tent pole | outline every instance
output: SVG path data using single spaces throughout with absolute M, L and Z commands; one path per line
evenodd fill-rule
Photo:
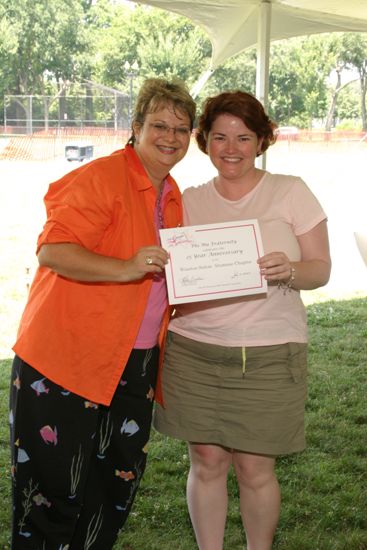
M 198 96 L 201 90 L 204 86 L 212 74 L 214 69 L 210 67 L 208 70 L 204 71 L 197 81 L 194 84 L 191 90 L 190 89 L 190 93 L 195 100 L 197 96 Z
M 256 83 L 256 96 L 263 105 L 266 111 L 268 107 L 269 77 L 269 67 L 270 45 L 271 13 L 271 2 L 268 0 L 263 0 L 260 5 L 259 9 L 258 24 L 257 60 Z M 266 165 L 266 156 L 264 153 L 257 161 L 261 168 L 265 169 Z

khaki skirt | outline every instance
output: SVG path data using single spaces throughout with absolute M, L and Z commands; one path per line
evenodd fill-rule
M 163 389 L 164 407 L 156 405 L 154 419 L 154 427 L 163 434 L 195 443 L 214 444 L 240 451 L 273 456 L 301 451 L 305 447 L 304 424 L 304 412 L 307 389 L 307 344 L 289 343 L 278 345 L 240 348 L 220 346 L 198 342 L 169 331 L 166 347 L 163 371 Z

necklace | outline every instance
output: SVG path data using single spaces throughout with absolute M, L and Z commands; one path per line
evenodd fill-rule
M 158 219 L 158 229 L 160 229 L 164 228 L 164 222 L 162 208 L 162 199 L 165 183 L 164 181 L 160 189 L 156 204 Z
M 162 208 L 162 200 L 165 183 L 165 180 L 161 186 L 156 202 L 155 215 L 155 223 L 158 243 L 161 243 L 159 233 L 159 229 L 164 229 L 164 222 Z M 153 277 L 155 282 L 164 280 L 164 273 L 156 273 Z

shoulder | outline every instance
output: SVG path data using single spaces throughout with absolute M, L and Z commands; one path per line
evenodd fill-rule
M 264 179 L 264 188 L 266 192 L 270 192 L 274 195 L 275 193 L 281 196 L 295 196 L 308 194 L 312 194 L 311 190 L 305 182 L 301 177 L 292 175 L 284 174 L 275 174 L 267 173 Z
M 195 187 L 189 187 L 184 190 L 183 195 L 183 200 L 189 202 L 202 200 L 206 197 L 211 193 L 213 184 L 213 179 L 207 182 Z
M 272 185 L 271 190 L 266 194 L 272 196 L 273 202 L 277 204 L 279 208 L 283 208 L 283 212 L 288 214 L 293 223 L 296 235 L 304 233 L 311 229 L 317 223 L 326 218 L 326 214 L 313 191 L 308 186 L 301 177 L 281 174 L 269 174 L 269 185 Z
M 68 199 L 72 197 L 77 197 L 80 199 L 83 195 L 90 201 L 95 197 L 102 200 L 112 193 L 115 193 L 115 186 L 118 191 L 118 179 L 116 175 L 123 173 L 123 161 L 121 151 L 119 155 L 115 153 L 108 156 L 95 159 L 69 172 L 58 180 L 51 183 L 46 194 L 45 199 L 51 200 L 58 199 Z
M 114 152 L 107 156 L 100 157 L 89 163 L 91 170 L 97 173 L 104 173 L 115 172 L 124 168 L 129 166 L 126 158 L 124 154 L 124 150 L 122 149 Z
M 292 187 L 293 186 L 306 186 L 305 182 L 298 176 L 286 174 L 274 174 L 267 171 L 265 181 L 268 184 L 276 185 L 280 186 L 280 185 Z
M 106 192 L 119 193 L 123 192 L 125 186 L 120 184 L 129 179 L 130 169 L 128 160 L 124 154 L 124 150 L 122 149 L 114 152 L 107 156 L 101 157 L 89 163 L 89 170 L 86 165 L 86 170 L 84 174 L 81 174 L 83 180 L 85 180 L 86 185 L 91 185 L 92 187 L 99 186 Z

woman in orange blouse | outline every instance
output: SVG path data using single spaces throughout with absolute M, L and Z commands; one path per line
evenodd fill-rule
M 13 363 L 10 410 L 13 484 L 13 550 L 41 548 L 79 550 L 92 544 L 94 549 L 111 549 L 128 515 L 145 466 L 160 349 L 169 315 L 164 274 L 167 252 L 159 246 L 158 228 L 176 226 L 181 223 L 182 213 L 180 192 L 169 172 L 187 153 L 195 114 L 195 104 L 183 83 L 150 78 L 144 84 L 139 94 L 132 125 L 132 135 L 127 146 L 107 157 L 97 159 L 73 171 L 51 185 L 45 199 L 47 220 L 38 242 L 37 252 L 40 266 L 33 282 L 14 348 L 16 355 Z

